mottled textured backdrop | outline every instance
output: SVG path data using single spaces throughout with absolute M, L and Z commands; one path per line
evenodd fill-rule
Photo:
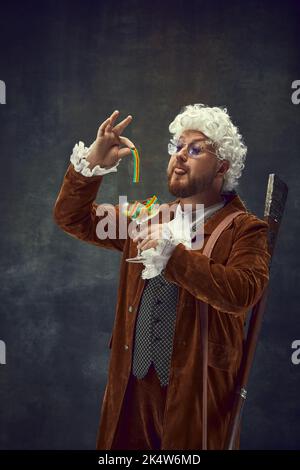
M 108 343 L 114 319 L 120 255 L 85 244 L 63 233 L 53 222 L 52 211 L 74 144 L 80 140 L 90 144 L 100 123 L 115 109 L 120 109 L 122 119 L 130 113 L 134 119 L 125 134 L 135 142 L 141 154 L 141 183 L 132 185 L 132 162 L 130 158 L 121 163 L 117 174 L 106 175 L 98 200 L 116 204 L 119 193 L 140 199 L 156 193 L 163 201 L 171 200 L 166 181 L 168 124 L 184 105 L 202 102 L 212 105 L 226 105 L 234 122 L 238 125 L 248 147 L 247 165 L 239 189 L 250 210 L 262 216 L 268 173 L 275 172 L 288 183 L 290 191 L 271 276 L 272 288 L 250 385 L 241 441 L 244 449 L 300 448 L 300 404 L 299 389 L 300 367 L 291 363 L 291 341 L 300 338 L 300 271 L 299 267 L 300 199 L 299 173 L 300 169 L 300 105 L 291 104 L 292 82 L 300 78 L 299 1 L 170 1 L 147 0 L 83 1 L 8 2 L 1 5 L 0 24 L 1 53 L 0 77 L 6 84 L 6 104 L 0 106 L 1 192 L 1 267 L 0 338 L 7 346 L 7 365 L 0 365 L 0 449 L 93 449 L 107 373 L 109 354 Z

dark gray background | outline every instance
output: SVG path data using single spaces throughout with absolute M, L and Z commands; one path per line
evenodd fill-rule
M 7 364 L 0 366 L 0 449 L 93 449 L 107 373 L 109 351 L 107 345 L 113 324 L 120 258 L 118 253 L 98 249 L 66 235 L 53 222 L 52 211 L 74 144 L 80 140 L 90 145 L 100 123 L 115 109 L 120 109 L 122 118 L 132 113 L 134 120 L 125 134 L 135 142 L 141 154 L 141 183 L 133 186 L 131 158 L 121 164 L 118 173 L 106 176 L 101 190 L 103 202 L 117 203 L 119 193 L 139 199 L 156 193 L 164 202 L 174 198 L 168 193 L 166 180 L 168 125 L 184 105 L 202 102 L 212 105 L 226 105 L 234 122 L 238 125 L 248 147 L 247 163 L 239 189 L 240 195 L 257 215 L 262 216 L 268 173 L 275 172 L 288 183 L 290 191 L 271 276 L 272 288 L 250 385 L 242 436 L 242 449 L 300 449 L 300 404 L 299 389 L 300 367 L 291 363 L 291 341 L 300 338 L 299 304 L 300 300 L 299 241 L 300 226 L 299 145 L 300 106 L 291 103 L 291 82 L 300 78 L 299 2 L 235 1 L 85 1 L 77 2 L 2 2 L 0 15 L 1 55 L 0 78 L 7 84 L 7 105 L 0 105 L 1 191 L 0 205 L 1 223 L 1 320 L 0 338 L 7 343 Z

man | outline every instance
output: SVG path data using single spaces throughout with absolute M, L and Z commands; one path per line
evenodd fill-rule
M 202 301 L 208 304 L 208 391 L 207 410 L 208 434 L 207 449 L 220 449 L 224 447 L 231 406 L 235 391 L 235 382 L 242 357 L 245 319 L 250 307 L 258 301 L 269 279 L 269 258 L 267 243 L 267 224 L 249 212 L 235 190 L 244 165 L 246 149 L 238 130 L 231 121 L 226 109 L 195 104 L 186 106 L 168 127 L 173 136 L 169 146 L 170 159 L 167 170 L 168 189 L 177 199 L 168 204 L 175 207 L 175 214 L 169 223 L 160 223 L 145 227 L 137 237 L 99 239 L 96 232 L 97 225 L 104 217 L 95 201 L 104 174 L 116 171 L 121 159 L 128 155 L 134 144 L 121 134 L 132 119 L 131 115 L 116 125 L 117 110 L 101 124 L 95 142 L 87 149 L 82 142 L 75 147 L 54 210 L 54 218 L 61 228 L 77 238 L 99 246 L 123 252 L 117 306 L 112 336 L 109 345 L 111 349 L 108 378 L 103 400 L 97 443 L 97 449 L 202 449 L 202 406 L 201 327 L 197 302 Z M 210 257 L 205 256 L 202 252 L 212 232 L 225 217 L 237 211 L 241 211 L 221 234 Z M 204 242 L 202 247 L 191 250 L 192 231 L 191 213 L 196 221 L 204 221 Z M 136 264 L 125 262 L 136 255 L 137 243 L 145 257 L 144 263 Z M 185 229 L 185 237 L 179 238 L 178 225 Z M 119 215 L 120 208 L 118 204 L 114 208 L 115 215 Z M 204 205 L 204 212 L 199 210 L 199 204 Z

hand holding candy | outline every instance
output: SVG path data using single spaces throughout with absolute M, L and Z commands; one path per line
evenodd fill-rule
M 99 127 L 96 139 L 92 145 L 87 160 L 90 162 L 89 167 L 91 169 L 97 165 L 103 168 L 109 168 L 116 165 L 117 161 L 122 158 L 131 154 L 131 150 L 135 149 L 134 143 L 127 138 L 120 135 L 130 123 L 132 119 L 131 115 L 128 116 L 116 126 L 115 123 L 120 111 L 114 111 L 109 118 L 106 119 Z M 121 145 L 125 145 L 125 148 L 121 148 Z

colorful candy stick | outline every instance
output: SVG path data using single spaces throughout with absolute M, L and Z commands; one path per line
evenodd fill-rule
M 135 183 L 139 182 L 139 166 L 140 168 L 139 156 L 138 152 L 136 148 L 130 148 L 131 152 L 133 156 L 134 162 L 134 169 L 133 182 Z
M 134 215 L 140 203 L 137 200 L 130 208 L 130 210 L 128 212 L 129 217 L 135 216 Z
M 154 195 L 151 199 L 147 201 L 146 208 L 149 210 L 151 210 L 151 206 L 157 201 L 157 197 Z

